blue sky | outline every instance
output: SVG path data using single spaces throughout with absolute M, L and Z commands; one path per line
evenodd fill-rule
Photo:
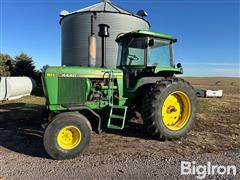
M 125 0 L 113 0 L 113 2 L 121 7 L 136 13 L 140 9 L 145 9 L 149 15 L 147 18 L 151 23 L 151 30 L 171 34 L 179 40 L 175 47 L 175 62 L 182 62 L 186 76 L 240 76 L 240 48 L 239 44 L 240 40 L 240 4 L 239 0 L 152 0 L 133 0 L 129 1 Z M 61 10 L 65 9 L 71 12 L 95 3 L 100 1 L 91 0 L 89 1 L 71 0 L 1 0 L 0 19 L 1 19 L 0 28 L 0 51 L 14 56 L 22 52 L 26 53 L 33 57 L 36 65 L 39 68 L 46 64 L 53 65 L 60 65 L 61 61 L 61 46 L 59 18 L 59 14 Z

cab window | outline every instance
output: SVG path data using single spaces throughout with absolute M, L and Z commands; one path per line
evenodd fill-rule
M 159 40 L 154 40 L 154 45 L 149 48 L 148 60 L 149 58 L 148 65 L 151 66 L 169 67 L 171 66 L 171 46 L 169 41 Z
M 145 56 L 146 40 L 143 38 L 133 38 L 135 39 L 131 39 L 125 42 L 125 46 L 124 46 L 122 55 L 123 65 L 130 66 L 143 66 L 145 63 Z

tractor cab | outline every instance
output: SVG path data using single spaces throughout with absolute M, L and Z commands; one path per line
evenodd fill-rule
M 138 30 L 139 31 L 135 31 L 128 33 L 119 35 L 116 40 L 119 45 L 119 51 L 118 56 L 117 67 L 123 70 L 124 74 L 124 81 L 125 79 L 124 85 L 126 89 L 134 89 L 138 80 L 144 77 L 169 77 L 175 74 L 182 74 L 182 69 L 180 63 L 176 69 L 175 67 L 173 49 L 173 45 L 177 40 L 171 37 L 170 35 Z

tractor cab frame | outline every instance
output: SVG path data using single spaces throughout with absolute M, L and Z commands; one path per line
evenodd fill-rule
M 175 68 L 174 58 L 173 43 L 177 42 L 177 39 L 172 38 L 171 35 L 138 30 L 128 33 L 119 35 L 116 40 L 119 46 L 118 58 L 117 63 L 117 67 L 123 71 L 124 77 L 124 88 L 126 92 L 130 91 L 134 91 L 138 88 L 146 83 L 155 82 L 163 77 L 171 77 L 175 74 L 182 74 L 183 70 L 180 64 Z

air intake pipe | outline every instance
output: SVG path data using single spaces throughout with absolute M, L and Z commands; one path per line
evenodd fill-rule
M 102 63 L 101 67 L 104 68 L 106 67 L 106 38 L 110 36 L 109 34 L 109 30 L 110 26 L 106 24 L 100 24 L 98 25 L 99 27 L 99 32 L 98 34 L 100 38 L 101 36 L 102 40 Z

